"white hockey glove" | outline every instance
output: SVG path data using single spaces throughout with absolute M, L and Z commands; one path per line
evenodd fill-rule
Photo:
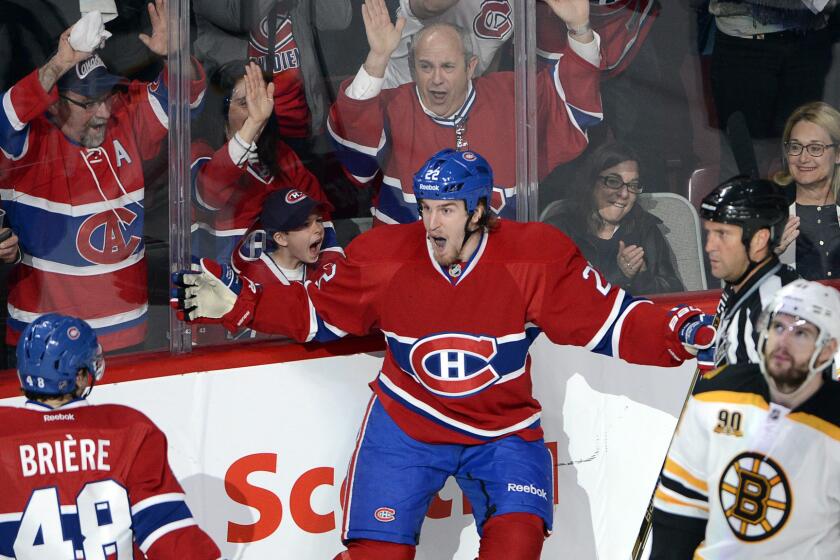
M 172 274 L 172 282 L 176 286 L 171 292 L 170 305 L 177 310 L 179 319 L 189 322 L 212 323 L 223 323 L 222 318 L 233 310 L 242 287 L 242 282 L 230 265 L 222 265 L 210 259 L 201 259 L 198 264 L 193 264 L 191 270 L 179 271 Z

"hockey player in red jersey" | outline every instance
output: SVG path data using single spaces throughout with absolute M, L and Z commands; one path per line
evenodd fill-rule
M 175 274 L 175 304 L 187 320 L 221 322 L 230 328 L 248 326 L 257 330 L 287 334 L 298 340 L 329 340 L 348 333 L 360 335 L 379 330 L 385 335 L 387 350 L 379 376 L 370 384 L 374 394 L 364 417 L 347 476 L 342 537 L 348 548 L 338 559 L 412 559 L 428 504 L 450 475 L 455 477 L 471 503 L 480 537 L 480 560 L 530 560 L 539 558 L 545 535 L 552 527 L 551 463 L 540 425 L 540 406 L 531 393 L 529 346 L 542 331 L 556 344 L 576 345 L 633 363 L 674 366 L 693 356 L 694 348 L 710 344 L 715 334 L 708 317 L 688 306 L 671 309 L 632 296 L 606 282 L 563 233 L 546 224 L 509 222 L 487 211 L 494 181 L 489 164 L 478 153 L 443 150 L 427 161 L 414 178 L 414 190 L 423 222 L 375 228 L 354 239 L 345 255 L 313 282 L 259 286 L 245 278 L 241 284 L 230 274 L 216 277 L 212 264 Z
M 96 381 L 103 377 L 104 363 L 96 335 L 86 321 L 57 314 L 39 316 L 24 329 L 17 347 L 18 376 L 27 401 L 22 407 L 0 407 L 0 558 L 23 560 L 51 560 L 127 558 L 213 560 L 220 558 L 220 551 L 210 538 L 198 527 L 184 499 L 184 493 L 167 464 L 167 439 L 154 423 L 138 411 L 122 405 L 91 405 L 86 399 Z

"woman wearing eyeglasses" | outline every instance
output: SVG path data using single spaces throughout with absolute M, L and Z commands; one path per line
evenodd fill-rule
M 788 119 L 783 134 L 784 169 L 775 175 L 774 180 L 781 185 L 792 186 L 787 189 L 791 203 L 790 210 L 791 217 L 785 229 L 777 252 L 784 263 L 794 266 L 802 277 L 811 280 L 840 277 L 840 207 L 837 203 L 840 186 L 840 112 L 824 102 L 812 102 L 804 105 L 795 110 Z
M 636 204 L 638 196 L 644 190 L 640 179 L 638 157 L 629 147 L 613 142 L 595 149 L 588 158 L 570 199 L 556 214 L 545 220 L 565 232 L 580 248 L 585 258 L 604 274 L 609 281 L 635 294 L 647 294 L 684 291 L 684 287 L 677 274 L 674 256 L 660 229 L 661 221 Z

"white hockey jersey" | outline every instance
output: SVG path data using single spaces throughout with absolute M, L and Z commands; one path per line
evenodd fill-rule
M 829 381 L 810 399 L 792 411 L 770 401 L 767 384 L 755 363 L 718 369 L 710 378 L 701 380 L 690 399 L 669 452 L 655 496 L 653 558 L 691 558 L 685 553 L 697 544 L 693 557 L 697 559 L 817 559 L 840 558 L 840 387 L 840 383 Z M 686 542 L 686 534 L 697 539 L 688 547 Z

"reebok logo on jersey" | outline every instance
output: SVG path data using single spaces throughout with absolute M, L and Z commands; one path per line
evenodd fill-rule
M 44 422 L 62 421 L 74 421 L 75 419 L 74 414 L 70 413 L 59 413 L 57 414 L 46 414 L 42 417 Z
M 525 485 L 512 483 L 508 483 L 507 488 L 507 492 L 516 492 L 532 494 L 536 495 L 548 501 L 547 492 L 543 489 L 535 487 L 533 484 Z
M 376 520 L 385 523 L 391 522 L 395 520 L 395 510 L 391 508 L 385 507 L 380 507 L 375 511 L 374 516 Z

